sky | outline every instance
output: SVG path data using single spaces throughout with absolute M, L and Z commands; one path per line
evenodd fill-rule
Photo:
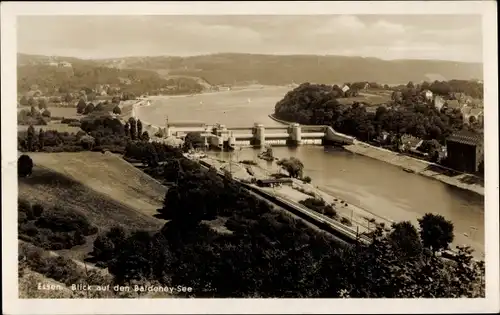
M 243 15 L 205 16 L 160 16 L 19 16 L 17 22 L 17 44 L 19 53 L 76 57 L 81 58 L 112 58 L 134 56 L 184 56 L 217 53 L 301 54 L 373 57 L 389 60 L 400 59 L 432 59 L 471 62 L 482 62 L 482 23 L 480 15 L 319 15 L 299 16 L 271 15 L 247 16 Z

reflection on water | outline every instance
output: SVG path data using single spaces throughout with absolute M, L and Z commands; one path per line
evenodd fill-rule
M 273 147 L 273 154 L 280 158 L 294 156 L 300 159 L 305 165 L 304 174 L 312 178 L 313 184 L 351 203 L 364 208 L 395 221 L 408 220 L 417 225 L 417 220 L 427 212 L 438 213 L 455 223 L 455 244 L 469 244 L 479 252 L 483 252 L 484 242 L 484 198 L 477 194 L 459 189 L 419 175 L 404 172 L 401 168 L 337 148 L 308 145 L 294 148 L 280 146 Z M 170 120 L 200 120 L 210 123 L 220 122 L 229 126 L 249 126 L 256 122 L 260 122 L 266 125 L 280 125 L 267 116 L 274 111 L 274 106 L 286 93 L 289 88 L 272 88 L 261 90 L 217 93 L 187 97 L 176 97 L 158 102 L 153 102 L 153 106 L 141 108 L 139 116 L 149 122 L 161 124 L 167 114 Z M 232 156 L 236 160 L 255 160 L 262 166 L 270 167 L 267 163 L 257 158 L 258 150 L 245 149 Z M 228 161 L 230 155 L 226 152 L 210 153 Z M 251 98 L 252 102 L 248 103 L 247 98 Z M 198 104 L 203 100 L 203 105 Z M 465 232 L 471 237 L 466 237 Z

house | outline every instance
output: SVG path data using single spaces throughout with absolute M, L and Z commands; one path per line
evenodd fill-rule
M 434 106 L 436 109 L 440 111 L 445 104 L 445 101 L 441 96 L 437 95 L 435 96 L 434 97 Z
M 401 137 L 401 141 L 399 145 L 399 150 L 402 151 L 406 151 L 417 150 L 420 145 L 422 144 L 423 140 L 417 137 L 415 137 L 411 135 L 406 134 Z
M 433 100 L 433 95 L 432 91 L 431 91 L 427 89 L 427 90 L 422 91 L 422 95 L 424 96 L 426 100 L 431 101 Z
M 257 181 L 257 185 L 260 187 L 274 187 L 276 186 L 287 185 L 291 186 L 293 183 L 292 179 L 288 178 L 279 178 L 275 179 L 261 179 Z
M 391 133 L 385 132 L 387 131 L 382 131 L 380 135 L 375 139 L 375 143 L 376 142 L 380 144 L 386 144 L 391 142 L 392 138 L 390 134 Z
M 64 61 L 60 62 L 59 62 L 58 66 L 60 67 L 64 67 L 67 68 L 72 67 L 72 64 L 68 62 Z
M 343 93 L 344 92 L 345 93 L 350 90 L 350 87 L 346 84 L 344 84 L 341 89 Z
M 446 139 L 447 156 L 448 164 L 451 167 L 459 171 L 474 173 L 479 171 L 479 166 L 484 158 L 484 140 L 482 135 L 470 132 L 462 131 L 453 134 Z
M 445 106 L 449 109 L 451 110 L 456 109 L 460 110 L 462 108 L 462 104 L 457 100 L 448 100 L 445 102 Z
M 475 120 L 482 124 L 484 122 L 484 118 L 483 109 L 481 108 L 475 108 L 468 106 L 464 106 L 461 111 L 463 115 L 464 122 L 466 123 L 470 122 L 471 117 L 474 117 Z

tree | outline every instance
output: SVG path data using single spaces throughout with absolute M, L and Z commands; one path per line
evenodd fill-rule
M 140 136 L 142 135 L 142 122 L 139 120 L 141 119 L 137 120 L 137 135 Z
M 36 117 L 39 113 L 37 109 L 36 110 L 35 106 L 31 106 L 30 111 L 32 117 Z
M 145 141 L 149 141 L 150 139 L 149 135 L 147 131 L 144 131 L 141 136 L 141 140 Z
M 72 95 L 68 93 L 67 92 L 63 98 L 63 101 L 67 103 L 70 103 L 73 99 Z
M 470 125 L 474 125 L 476 122 L 476 117 L 474 116 L 470 116 L 469 119 L 469 123 Z
M 82 146 L 83 147 L 88 150 L 92 150 L 95 144 L 95 140 L 92 136 L 88 135 L 86 135 L 80 138 L 80 143 Z
M 27 136 L 26 140 L 27 142 L 27 147 L 28 151 L 34 151 L 35 147 L 35 130 L 33 126 L 31 125 L 30 125 L 27 130 Z
M 40 98 L 42 99 L 39 99 L 38 103 L 38 107 L 40 110 L 48 108 L 47 107 L 47 102 L 44 98 Z
M 411 259 L 417 257 L 422 254 L 422 244 L 418 232 L 411 222 L 407 221 L 397 223 L 393 224 L 391 232 L 388 237 L 395 249 L 398 255 L 406 259 Z
M 20 100 L 19 103 L 23 106 L 29 106 L 29 103 L 27 97 L 23 95 Z
M 86 100 L 80 99 L 77 105 L 77 113 L 82 114 L 84 113 L 87 106 L 86 102 L 84 101 Z
M 448 248 L 449 244 L 453 241 L 454 237 L 453 231 L 454 227 L 452 222 L 447 220 L 442 216 L 429 213 L 426 213 L 422 218 L 418 219 L 419 224 L 420 228 L 420 236 L 424 247 L 430 249 L 434 253 L 437 251 Z
M 42 116 L 47 117 L 51 117 L 51 114 L 49 110 L 45 109 L 42 113 Z
M 103 105 L 101 104 L 103 103 L 99 103 L 95 106 L 94 111 L 103 111 L 104 109 Z
M 137 123 L 135 119 L 136 118 L 130 117 L 128 123 L 129 121 L 130 131 L 130 137 L 132 140 L 136 140 L 137 138 Z
M 124 130 L 125 136 L 128 136 L 126 137 L 130 136 L 130 127 L 129 122 L 126 122 L 124 126 Z
M 406 87 L 410 89 L 414 89 L 415 87 L 414 83 L 411 81 L 409 81 L 406 86 Z
M 39 217 L 41 216 L 44 210 L 43 206 L 39 204 L 34 204 L 32 208 L 33 216 L 38 218 Z
M 33 162 L 31 158 L 27 155 L 24 155 L 24 154 L 19 157 L 18 162 L 18 176 L 23 177 L 31 176 L 33 167 Z
M 42 128 L 41 130 L 40 128 L 39 133 L 38 141 L 40 149 L 43 149 L 44 145 L 45 134 Z
M 276 163 L 283 168 L 288 172 L 290 177 L 297 178 L 301 177 L 302 175 L 303 170 L 304 166 L 302 162 L 298 159 L 294 157 L 292 157 L 288 159 L 282 159 Z
M 85 107 L 84 114 L 89 114 L 94 111 L 95 108 L 93 104 L 91 103 L 90 103 Z
M 36 106 L 37 102 L 36 101 L 33 97 L 30 97 L 28 100 L 28 105 L 34 107 L 32 106 Z
M 119 115 L 121 114 L 121 109 L 118 105 L 113 108 L 113 113 Z
M 190 132 L 186 134 L 184 141 L 184 150 L 195 149 L 201 148 L 204 146 L 205 142 L 203 138 L 199 132 Z

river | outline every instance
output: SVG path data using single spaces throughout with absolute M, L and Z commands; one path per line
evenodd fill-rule
M 409 220 L 418 226 L 417 219 L 428 212 L 440 214 L 454 223 L 455 231 L 454 245 L 469 245 L 476 250 L 475 257 L 480 257 L 484 252 L 484 198 L 477 194 L 450 186 L 441 182 L 418 175 L 404 172 L 401 168 L 373 159 L 348 152 L 338 148 L 306 145 L 296 148 L 274 147 L 273 151 L 276 157 L 296 156 L 304 163 L 304 174 L 310 176 L 314 184 L 352 204 L 359 206 L 394 221 Z M 138 109 L 138 117 L 146 122 L 163 126 L 167 115 L 169 121 L 196 120 L 211 124 L 219 122 L 228 126 L 250 126 L 257 122 L 262 123 L 266 126 L 281 125 L 267 116 L 274 112 L 274 105 L 291 89 L 287 87 L 267 87 L 262 89 L 256 89 L 210 93 L 191 96 L 156 97 L 152 99 L 152 105 Z M 267 162 L 257 159 L 258 150 L 244 148 L 241 152 L 232 155 L 234 160 L 254 159 L 265 167 Z M 228 152 L 214 152 L 210 154 L 227 160 L 231 157 Z

